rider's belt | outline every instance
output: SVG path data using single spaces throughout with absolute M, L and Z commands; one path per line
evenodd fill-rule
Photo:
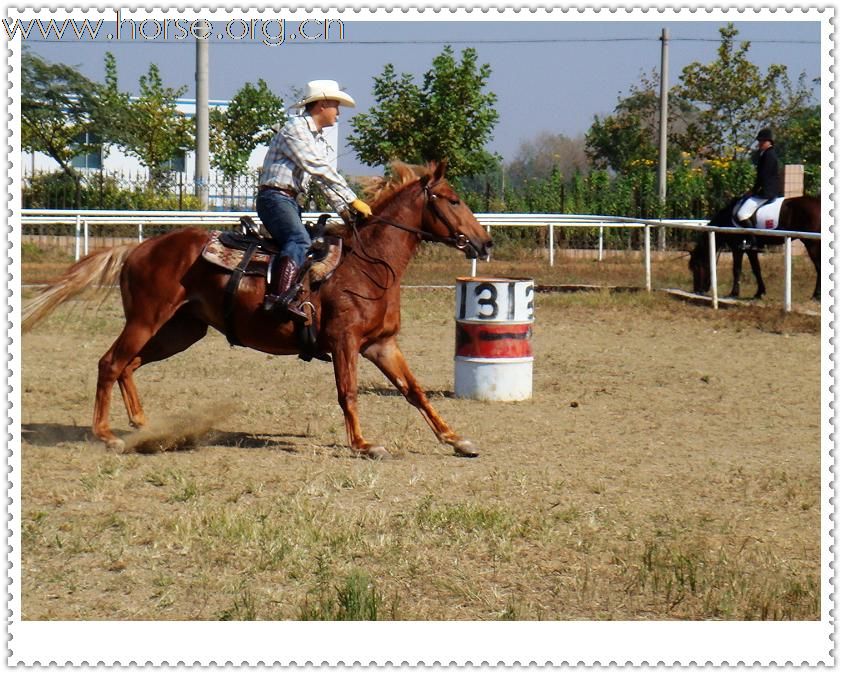
M 262 185 L 258 187 L 258 192 L 271 191 L 276 191 L 281 193 L 297 201 L 299 195 L 298 191 L 291 187 L 287 186 Z

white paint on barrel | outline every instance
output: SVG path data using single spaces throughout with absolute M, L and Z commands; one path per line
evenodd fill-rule
M 534 320 L 534 282 L 530 279 L 514 279 L 471 277 L 456 281 L 456 314 L 455 395 L 460 398 L 497 401 L 513 401 L 530 399 L 532 394 L 532 379 L 533 357 L 531 344 L 532 324 Z

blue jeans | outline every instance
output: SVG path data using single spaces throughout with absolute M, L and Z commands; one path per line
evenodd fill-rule
M 256 208 L 258 216 L 276 243 L 280 246 L 281 254 L 288 256 L 300 267 L 305 260 L 306 252 L 311 244 L 311 239 L 303 224 L 301 216 L 301 208 L 295 200 L 285 194 L 272 190 L 259 191 L 256 201 Z

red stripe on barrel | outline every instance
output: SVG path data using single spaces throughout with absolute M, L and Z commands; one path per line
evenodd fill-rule
M 512 325 L 492 324 L 456 323 L 456 355 L 466 357 L 489 358 L 511 358 L 532 357 L 531 336 L 531 324 L 516 324 Z

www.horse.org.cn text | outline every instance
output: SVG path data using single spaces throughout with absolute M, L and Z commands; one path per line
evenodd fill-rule
M 61 21 L 34 19 L 29 20 L 3 19 L 2 23 L 7 37 L 13 40 L 19 33 L 22 39 L 126 41 L 157 41 L 197 39 L 214 40 L 259 41 L 268 46 L 278 46 L 288 41 L 344 41 L 344 23 L 339 19 L 308 19 L 301 21 L 289 21 L 285 19 L 231 19 L 224 22 L 215 22 L 205 19 L 161 19 L 149 18 L 138 20 L 123 18 L 117 9 L 115 21 L 65 19 Z

